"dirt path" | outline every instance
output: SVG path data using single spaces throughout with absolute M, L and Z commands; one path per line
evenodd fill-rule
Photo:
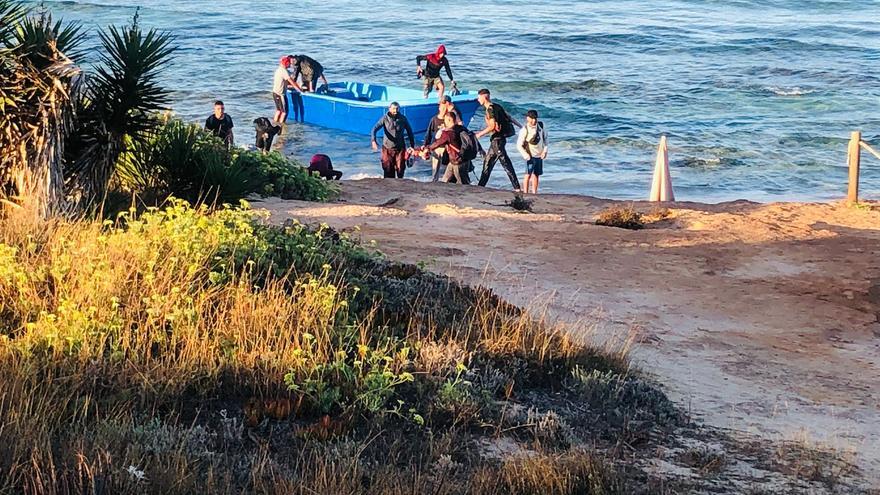
M 503 205 L 512 194 L 469 187 L 401 181 L 364 180 L 344 183 L 341 202 L 326 205 L 276 200 L 254 204 L 269 209 L 277 223 L 294 216 L 304 222 L 325 222 L 340 230 L 359 226 L 364 240 L 377 240 L 380 250 L 396 260 L 427 263 L 429 268 L 452 275 L 468 283 L 488 285 L 515 304 L 547 306 L 550 315 L 581 325 L 598 324 L 604 334 L 638 326 L 642 340 L 635 353 L 637 361 L 667 386 L 672 397 L 710 424 L 786 439 L 802 438 L 856 450 L 868 479 L 880 480 L 880 213 L 826 204 L 760 204 L 739 202 L 716 205 L 677 203 L 668 218 L 638 232 L 592 225 L 594 215 L 612 202 L 586 197 L 554 195 L 539 196 L 529 214 L 518 213 Z M 649 204 L 636 204 L 641 211 L 650 211 Z

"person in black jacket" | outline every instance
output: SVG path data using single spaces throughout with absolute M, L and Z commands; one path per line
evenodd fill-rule
M 234 141 L 233 130 L 234 125 L 231 117 L 225 113 L 225 107 L 222 101 L 218 100 L 214 102 L 214 113 L 206 119 L 204 128 L 222 140 L 228 147 L 232 146 Z
M 441 99 L 444 95 L 445 89 L 445 85 L 440 75 L 440 70 L 444 68 L 450 80 L 450 84 L 454 86 L 455 82 L 447 56 L 446 46 L 441 44 L 434 53 L 416 56 L 417 66 L 417 74 L 424 79 L 424 98 L 428 98 L 432 89 L 436 89 Z M 426 62 L 424 70 L 421 66 L 422 61 Z
M 490 147 L 484 157 L 483 167 L 478 184 L 483 187 L 487 184 L 496 161 L 500 163 L 507 174 L 515 193 L 520 191 L 520 185 L 510 158 L 506 150 L 506 128 L 513 129 L 513 125 L 523 127 L 520 123 L 507 114 L 506 110 L 500 105 L 491 101 L 491 95 L 489 90 L 484 88 L 478 91 L 478 101 L 485 109 L 485 119 L 486 127 L 475 134 L 477 138 L 490 134 Z M 516 132 L 510 132 L 511 136 Z
M 301 75 L 302 85 L 296 89 L 305 92 L 315 92 L 319 78 L 326 86 L 329 83 L 324 75 L 324 69 L 322 65 L 312 58 L 305 55 L 290 55 L 293 68 L 293 73 L 292 77 L 295 81 Z
M 440 138 L 441 132 L 446 128 L 444 120 L 445 116 L 449 113 L 456 115 L 455 108 L 449 95 L 441 97 L 438 107 L 438 114 L 431 119 L 424 137 L 423 147 L 428 147 L 436 140 Z M 440 177 L 441 165 L 449 160 L 444 158 L 445 149 L 439 148 L 432 151 L 431 155 L 432 169 L 432 181 L 437 182 Z M 461 124 L 460 119 L 458 119 L 456 123 Z
M 399 112 L 399 106 L 398 102 L 392 102 L 389 107 L 389 111 L 376 123 L 371 132 L 371 146 L 374 151 L 378 151 L 377 132 L 382 128 L 384 135 L 381 156 L 381 162 L 385 178 L 403 178 L 406 168 L 407 151 L 404 133 L 408 139 L 410 149 L 415 147 L 413 131 L 406 117 Z

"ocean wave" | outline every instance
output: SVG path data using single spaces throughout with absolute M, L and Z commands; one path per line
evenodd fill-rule
M 813 93 L 817 90 L 808 88 L 804 88 L 797 86 L 790 87 L 770 86 L 766 86 L 761 89 L 777 96 L 805 96 Z
M 710 157 L 704 158 L 692 156 L 687 156 L 680 159 L 674 159 L 670 160 L 670 165 L 679 167 L 697 169 L 725 168 L 734 167 L 739 167 L 747 165 L 746 160 L 728 157 Z
M 346 177 L 346 180 L 359 180 L 376 178 L 380 178 L 384 177 L 380 174 L 368 173 L 356 173 Z
M 636 138 L 632 138 L 612 136 L 606 137 L 578 137 L 558 140 L 552 145 L 564 148 L 574 149 L 590 147 L 603 147 L 624 148 L 644 150 L 654 149 L 658 143 Z
M 559 34 L 537 33 L 525 33 L 522 38 L 530 42 L 536 42 L 542 45 L 554 46 L 558 46 L 562 44 L 570 44 L 598 46 L 618 46 L 630 44 L 635 45 L 649 45 L 653 46 L 664 41 L 668 41 L 668 37 L 658 36 L 648 34 L 622 33 L 580 34 Z
M 524 80 L 480 81 L 478 83 L 490 87 L 493 91 L 503 92 L 538 91 L 551 94 L 562 94 L 574 92 L 596 91 L 614 89 L 616 88 L 615 84 L 611 81 L 599 79 L 588 79 L 580 81 L 546 81 Z

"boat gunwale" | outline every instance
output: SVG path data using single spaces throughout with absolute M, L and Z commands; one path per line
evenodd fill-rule
M 393 101 L 397 101 L 402 108 L 412 108 L 426 106 L 433 107 L 437 105 L 438 101 L 425 101 L 421 99 L 417 100 L 409 99 L 364 101 L 360 100 L 350 99 L 323 94 L 307 92 L 303 93 L 299 93 L 303 98 L 307 97 L 348 104 L 354 106 L 366 108 L 385 108 Z M 453 103 L 473 102 L 477 102 L 477 95 L 463 94 L 452 96 Z M 368 83 L 363 83 L 377 86 L 392 87 L 414 91 L 409 88 L 402 87 Z M 349 81 L 340 81 L 346 83 Z

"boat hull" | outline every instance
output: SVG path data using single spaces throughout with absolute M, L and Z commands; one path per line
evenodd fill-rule
M 354 82 L 338 82 L 330 85 L 331 95 L 292 92 L 288 92 L 288 121 L 302 122 L 369 136 L 373 127 L 386 112 L 391 101 L 398 101 L 401 113 L 407 117 L 416 135 L 423 135 L 431 119 L 437 112 L 437 99 L 433 97 L 424 99 L 421 91 L 397 87 Z M 452 98 L 465 126 L 469 125 L 479 105 L 475 93 L 464 92 Z

